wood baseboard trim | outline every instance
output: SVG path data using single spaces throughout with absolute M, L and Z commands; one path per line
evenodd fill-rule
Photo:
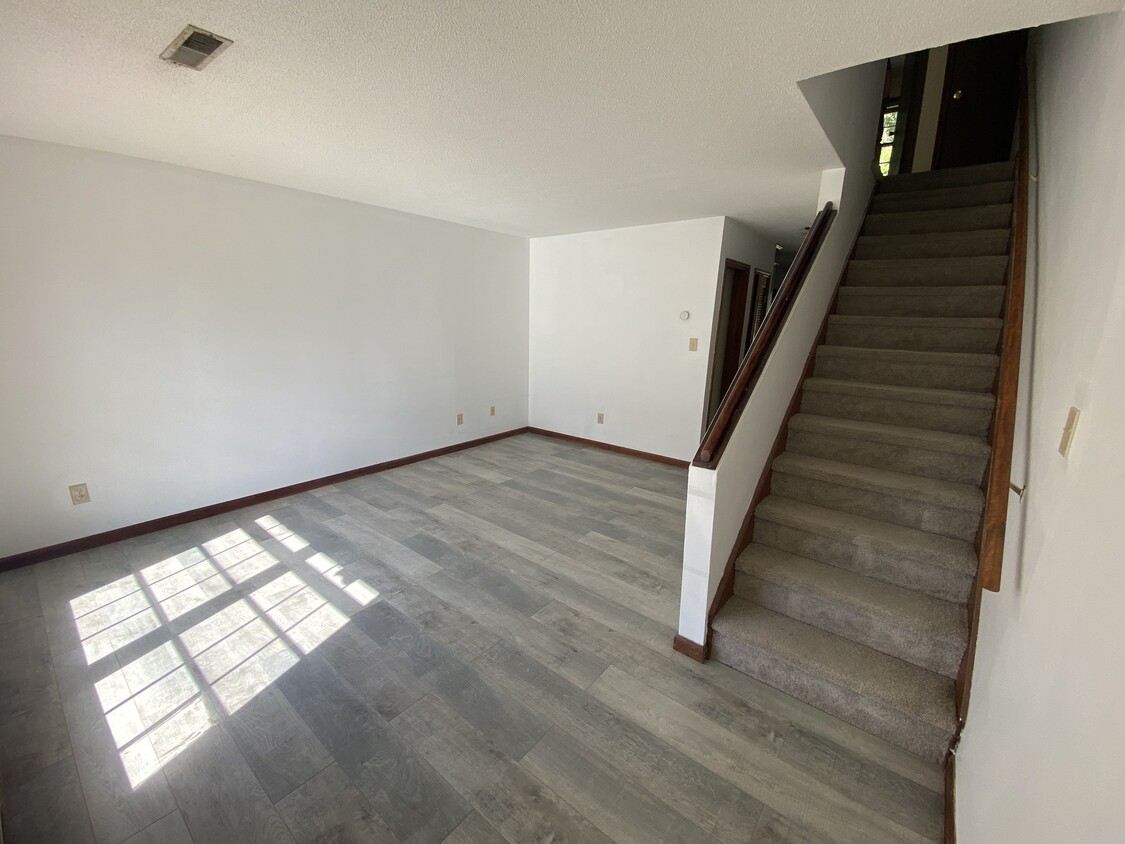
M 690 461 L 678 459 L 594 440 L 534 427 L 530 427 L 526 430 L 531 433 L 602 449 L 629 456 L 683 468 L 689 468 Z
M 710 649 L 709 642 L 702 644 L 693 641 L 677 634 L 673 640 L 673 649 L 678 652 L 685 655 L 694 660 L 701 663 L 705 662 L 708 658 Z
M 944 821 L 943 844 L 956 844 L 955 809 L 955 753 L 951 751 L 947 755 L 944 767 Z
M 13 555 L 0 559 L 0 572 L 21 567 L 94 548 L 251 506 L 257 504 L 337 483 L 442 456 L 529 432 L 527 426 L 508 431 L 359 468 L 170 515 L 37 549 Z

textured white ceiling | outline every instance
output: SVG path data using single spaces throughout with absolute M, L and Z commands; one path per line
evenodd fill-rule
M 547 235 L 726 213 L 788 242 L 807 221 L 821 169 L 837 162 L 797 87 L 798 80 L 847 66 L 961 39 L 1119 8 L 1118 0 L 614 0 L 32 0 L 0 2 L 0 132 L 170 162 L 523 235 Z M 201 73 L 164 63 L 157 56 L 189 22 L 233 39 L 234 44 Z

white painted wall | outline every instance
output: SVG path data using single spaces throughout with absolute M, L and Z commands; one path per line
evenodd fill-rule
M 756 270 L 772 273 L 775 254 L 775 243 L 765 236 L 739 221 L 728 218 L 725 221 L 718 265 L 718 279 L 714 301 L 711 336 L 709 348 L 709 363 L 706 381 L 701 430 L 705 429 L 708 422 L 708 408 L 712 407 L 713 392 L 722 384 L 715 383 L 715 370 L 718 364 L 715 352 L 723 354 L 719 337 L 725 280 L 725 267 L 728 259 L 749 265 Z
M 282 188 L 102 153 L 0 136 L 0 557 L 93 533 L 526 425 L 527 421 L 527 240 Z M 87 481 L 93 502 L 76 507 L 69 503 L 67 485 Z M 465 413 L 465 425 L 455 427 L 455 413 Z
M 944 84 L 947 66 L 949 44 L 929 49 L 921 106 L 919 113 L 912 172 L 930 171 L 935 150 L 937 132 L 944 92 Z
M 717 217 L 534 239 L 530 247 L 530 425 L 541 428 L 685 460 L 692 458 L 700 439 L 721 264 L 727 257 L 764 267 L 772 260 L 772 243 L 736 222 Z M 698 337 L 698 351 L 689 351 L 689 339 Z M 605 424 L 596 424 L 597 412 L 605 413 Z M 679 318 L 685 309 L 691 316 L 686 322 Z
M 771 274 L 775 253 L 775 242 L 762 234 L 739 221 L 725 218 L 719 263 L 721 284 L 721 272 L 727 259 L 735 260 Z M 716 315 L 718 303 L 716 296 Z
M 1125 15 L 1117 14 L 1053 25 L 1042 31 L 1038 60 L 1038 273 L 1033 331 L 1033 354 L 1022 361 L 1031 371 L 1027 438 L 1026 493 L 1023 506 L 1013 497 L 1001 592 L 985 593 L 970 709 L 956 769 L 958 839 L 966 844 L 1025 842 L 1105 842 L 1125 840 L 1125 764 L 1125 675 L 1121 670 L 1121 644 L 1125 637 L 1125 543 L 1122 539 L 1120 480 L 1125 471 L 1125 395 L 1120 382 L 1125 353 L 1125 163 L 1120 142 L 1125 132 Z M 1069 459 L 1058 454 L 1059 436 L 1071 405 L 1083 411 Z
M 802 82 L 802 91 L 845 167 L 824 171 L 818 203 L 809 207 L 809 221 L 826 201 L 832 200 L 840 211 L 715 471 L 692 466 L 689 473 L 679 634 L 701 644 L 707 633 L 707 613 L 768 456 L 830 302 L 831 297 L 864 216 L 873 184 L 872 165 L 885 69 L 884 62 L 874 62 Z

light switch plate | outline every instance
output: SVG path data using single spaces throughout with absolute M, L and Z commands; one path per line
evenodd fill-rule
M 698 350 L 698 338 L 689 338 L 689 351 L 694 352 Z
M 1068 458 L 1071 447 L 1080 415 L 1079 409 L 1075 407 L 1071 407 L 1064 427 L 1059 447 L 1059 452 L 1064 458 Z

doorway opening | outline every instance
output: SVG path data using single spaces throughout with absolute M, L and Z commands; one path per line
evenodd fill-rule
M 974 165 L 1006 160 L 1010 157 L 1016 110 L 1020 61 L 1026 49 L 1027 30 L 997 34 L 888 59 L 876 152 L 876 166 L 882 176 Z
M 707 419 L 708 425 L 713 418 L 723 398 L 733 381 L 738 368 L 762 322 L 770 303 L 772 274 L 728 258 L 725 264 L 716 337 Z
M 1026 30 L 1005 33 L 953 44 L 949 48 L 934 150 L 932 170 L 1005 161 L 1010 158 L 1018 101 L 1020 61 L 1026 51 L 1027 34 Z

